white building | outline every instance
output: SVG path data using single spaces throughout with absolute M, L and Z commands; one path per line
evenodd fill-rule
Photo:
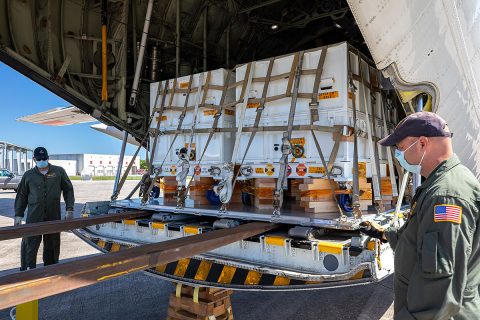
M 114 176 L 116 173 L 119 159 L 119 155 L 88 154 L 56 154 L 54 155 L 50 155 L 50 163 L 61 166 L 65 169 L 68 175 L 81 175 L 104 176 Z M 131 174 L 136 174 L 138 169 L 140 169 L 140 157 L 137 156 L 132 167 Z M 123 160 L 122 173 L 126 169 L 133 157 L 125 155 Z
M 33 162 L 32 157 L 33 151 L 29 148 L 16 145 L 6 142 L 0 140 L 0 168 L 9 170 L 10 172 L 18 174 L 22 174 L 33 166 Z

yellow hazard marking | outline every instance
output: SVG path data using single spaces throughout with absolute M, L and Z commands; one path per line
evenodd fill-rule
M 199 234 L 200 232 L 198 227 L 186 226 L 184 226 L 183 231 L 184 229 L 184 233 L 189 234 Z
M 255 173 L 260 174 L 264 174 L 265 172 L 264 173 L 264 168 L 255 168 Z
M 276 277 L 273 284 L 275 286 L 285 286 L 290 284 L 290 279 L 285 277 L 277 276 Z
M 199 266 L 195 276 L 194 279 L 196 280 L 205 281 L 208 275 L 212 265 L 212 263 L 205 261 L 201 261 L 200 266 Z
M 182 89 L 187 89 L 189 86 L 189 82 L 180 82 L 179 84 L 179 88 Z
M 256 285 L 260 282 L 261 276 L 261 274 L 255 271 L 250 270 L 247 275 L 244 284 L 247 285 Z
M 124 224 L 129 225 L 134 225 L 136 224 L 136 220 L 132 219 L 124 219 L 123 222 Z
M 322 241 L 318 242 L 318 249 L 320 252 L 336 254 L 341 254 L 343 250 L 344 245 L 343 244 L 330 242 L 329 242 Z
M 116 243 L 113 243 L 111 248 L 110 252 L 115 252 L 119 251 L 121 247 L 120 244 Z
M 254 103 L 247 103 L 247 109 L 256 108 L 260 107 L 260 103 L 258 102 Z
M 308 167 L 308 173 L 313 174 L 325 174 L 326 171 L 325 171 L 324 167 L 310 166 L 312 167 Z
M 82 218 L 86 218 L 90 216 L 90 214 L 86 213 L 85 213 L 81 214 L 81 216 Z
M 156 222 L 152 222 L 151 224 L 152 228 L 157 229 L 165 229 L 165 223 Z
M 164 273 L 166 268 L 167 264 L 161 264 L 163 265 L 156 266 L 155 269 L 157 272 Z
M 305 138 L 303 137 L 299 137 L 301 138 L 292 138 L 290 141 L 292 145 L 302 145 L 302 147 L 305 143 Z
M 330 92 L 324 92 L 319 94 L 318 97 L 319 100 L 327 99 L 338 98 L 339 96 L 339 91 L 332 91 Z
M 27 302 L 16 306 L 16 319 L 23 320 L 27 319 L 30 320 L 37 320 L 38 318 L 38 300 L 34 300 L 34 301 Z
M 180 259 L 178 262 L 175 270 L 174 273 L 175 276 L 183 277 L 188 267 L 190 260 L 191 259 L 188 258 L 184 259 Z
M 217 281 L 219 283 L 230 284 L 236 271 L 236 268 L 231 266 L 224 266 L 224 267 Z
M 277 236 L 268 236 L 270 237 L 265 237 L 265 242 L 267 245 L 284 246 L 285 242 L 285 238 Z
M 97 244 L 98 247 L 103 248 L 105 247 L 106 243 L 104 240 L 99 240 Z
M 273 164 L 267 164 L 265 170 L 265 171 L 268 176 L 272 176 L 274 173 L 274 168 Z

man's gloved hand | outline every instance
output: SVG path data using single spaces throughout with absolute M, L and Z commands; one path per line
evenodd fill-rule
M 384 235 L 384 228 L 383 228 L 378 224 L 374 222 L 370 221 L 363 221 L 365 222 L 361 222 L 359 226 L 360 226 L 359 231 L 372 238 L 374 238 L 379 239 L 382 243 L 386 243 L 387 241 Z
M 17 226 L 22 224 L 22 221 L 23 217 L 17 216 L 15 216 L 14 219 L 14 226 Z
M 71 210 L 67 210 L 65 216 L 65 220 L 68 220 L 73 219 L 73 211 Z

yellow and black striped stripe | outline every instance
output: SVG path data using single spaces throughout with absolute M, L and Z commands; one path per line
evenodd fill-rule
M 248 287 L 252 286 L 271 287 L 276 288 L 294 286 L 308 286 L 322 283 L 320 282 L 306 281 L 288 278 L 267 273 L 263 273 L 255 271 L 221 264 L 193 258 L 185 258 L 147 270 L 149 272 L 155 273 L 168 278 L 180 278 L 186 282 L 190 281 L 204 285 L 211 286 L 223 286 Z M 103 251 L 108 252 L 113 252 L 128 248 L 128 246 L 122 245 L 117 243 L 109 242 L 93 238 L 88 239 Z M 364 270 L 353 276 L 350 280 L 355 280 L 372 277 L 369 270 Z

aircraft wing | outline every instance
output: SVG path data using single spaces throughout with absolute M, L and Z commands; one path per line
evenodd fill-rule
M 432 110 L 445 118 L 453 134 L 453 148 L 464 164 L 480 177 L 480 92 L 480 2 L 473 0 L 433 0 L 429 1 L 407 0 L 347 0 L 368 47 L 379 69 L 383 70 L 384 75 L 391 78 L 394 85 L 399 92 L 410 92 L 414 91 L 425 92 L 432 96 Z
M 28 122 L 38 124 L 53 126 L 61 126 L 92 122 L 96 122 L 97 120 L 76 107 L 70 106 L 71 107 L 56 108 L 43 112 L 18 118 L 17 121 Z M 108 126 L 102 123 L 100 123 L 89 126 L 93 129 L 123 141 L 123 132 L 112 126 Z M 127 143 L 138 146 L 139 144 L 132 135 L 128 134 Z
M 97 120 L 74 106 L 66 107 L 57 108 L 35 114 L 22 117 L 17 119 L 17 121 L 28 122 L 38 124 L 53 126 L 61 126 L 84 123 L 92 122 L 96 122 Z

